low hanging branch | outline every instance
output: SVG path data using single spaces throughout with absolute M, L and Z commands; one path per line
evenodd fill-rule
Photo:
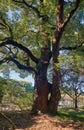
M 0 43 L 0 47 L 2 47 L 6 45 L 11 45 L 15 47 L 17 47 L 22 50 L 30 57 L 33 62 L 38 63 L 38 59 L 32 54 L 30 50 L 21 44 L 18 43 L 11 39 L 12 40 L 3 41 L 5 42 Z
M 30 72 L 32 72 L 36 73 L 36 71 L 33 67 L 24 65 L 19 63 L 20 62 L 15 59 L 11 57 L 7 57 L 1 60 L 0 61 L 0 65 L 4 63 L 12 61 L 12 62 L 16 64 L 19 69 L 26 70 Z
M 16 59 L 12 58 L 10 58 L 10 62 L 11 61 L 16 64 L 19 69 L 26 70 L 30 72 L 32 71 L 32 72 L 36 73 L 36 71 L 33 67 L 20 64 Z

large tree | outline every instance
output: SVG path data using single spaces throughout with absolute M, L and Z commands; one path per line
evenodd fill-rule
M 83 45 L 82 42 L 82 35 L 79 42 L 75 40 L 75 44 L 67 44 L 67 37 L 65 40 L 63 34 L 66 34 L 66 31 L 71 28 L 67 28 L 65 27 L 70 27 L 72 25 L 66 26 L 69 22 L 74 24 L 72 20 L 78 20 L 80 16 L 80 24 L 82 27 L 83 21 L 82 16 L 83 12 L 81 8 L 82 8 L 83 1 L 81 0 L 49 0 L 50 1 L 44 0 L 7 0 L 4 2 L 3 0 L 0 4 L 0 48 L 1 46 L 0 53 L 0 64 L 6 65 L 5 64 L 5 63 L 10 64 L 15 70 L 15 67 L 11 64 L 14 63 L 20 69 L 27 71 L 34 74 L 35 75 L 34 96 L 34 100 L 33 111 L 37 112 L 38 111 L 46 112 L 48 110 L 52 112 L 56 112 L 61 95 L 60 94 L 60 88 L 59 90 L 60 82 L 60 74 L 59 69 L 55 66 L 58 62 L 59 50 L 72 50 L 79 48 Z M 51 89 L 47 86 L 51 86 L 47 79 L 47 71 L 51 57 L 53 59 L 52 62 L 53 70 L 52 74 L 53 76 Z M 73 29 L 76 31 L 69 30 L 72 31 L 75 38 L 75 34 L 74 32 L 78 32 L 80 29 L 77 30 Z M 78 8 L 79 7 L 78 13 L 75 13 Z M 51 95 L 49 99 L 48 97 L 49 93 Z

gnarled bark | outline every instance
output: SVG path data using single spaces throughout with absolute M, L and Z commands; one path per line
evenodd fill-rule
M 38 111 L 45 112 L 47 111 L 48 94 L 48 89 L 47 74 L 47 70 L 51 56 L 50 43 L 50 41 L 46 41 L 49 43 L 44 46 L 46 47 L 43 47 L 41 53 L 41 57 L 38 64 L 37 65 L 37 73 L 35 77 L 35 84 L 34 88 L 35 86 L 34 95 L 34 100 L 33 111 L 36 112 Z

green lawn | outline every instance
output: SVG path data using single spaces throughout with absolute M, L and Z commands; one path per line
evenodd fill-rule
M 55 117 L 60 120 L 65 120 L 65 121 L 69 120 L 73 120 L 74 122 L 77 121 L 75 122 L 79 121 L 77 122 L 81 121 L 79 122 L 84 122 L 84 107 L 82 108 L 78 109 L 80 110 L 75 110 L 71 108 L 61 109 L 59 109 L 58 113 L 59 114 Z

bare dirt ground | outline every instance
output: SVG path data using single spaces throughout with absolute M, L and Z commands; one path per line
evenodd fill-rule
M 78 121 L 76 122 L 72 121 L 74 120 L 63 121 L 63 120 L 61 121 L 56 118 L 56 117 L 45 114 L 41 114 L 37 116 L 34 116 L 30 114 L 31 113 L 26 111 L 22 112 L 18 111 L 13 111 L 11 112 L 4 112 L 5 115 L 14 123 L 16 127 L 15 130 L 84 130 L 84 126 L 83 122 Z M 12 126 L 10 122 L 4 117 L 0 114 L 0 130 L 12 130 L 11 126 L 12 128 Z

